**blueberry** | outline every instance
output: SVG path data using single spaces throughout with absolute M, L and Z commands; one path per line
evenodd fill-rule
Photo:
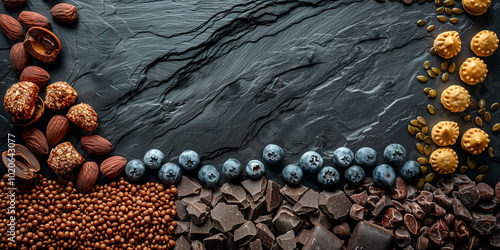
M 291 185 L 296 185 L 300 183 L 302 179 L 303 175 L 303 172 L 301 168 L 296 164 L 290 164 L 286 166 L 285 167 L 282 172 L 283 177 L 286 182 Z
M 390 166 L 386 164 L 382 164 L 378 166 L 373 170 L 373 179 L 374 183 L 377 187 L 382 188 L 393 189 L 395 185 L 396 175 L 394 169 Z
M 303 171 L 307 173 L 315 173 L 319 171 L 323 166 L 323 158 L 316 152 L 312 151 L 308 151 L 303 154 L 300 159 L 299 164 Z
M 227 160 L 226 160 L 223 165 L 222 168 L 222 172 L 226 177 L 230 178 L 234 178 L 238 176 L 241 173 L 242 169 L 241 164 L 237 159 L 231 158 Z
M 354 159 L 354 155 L 352 151 L 349 148 L 345 147 L 340 147 L 334 151 L 333 160 L 333 162 L 336 166 L 345 168 L 349 167 L 352 163 Z
M 158 173 L 159 178 L 163 183 L 168 184 L 175 184 L 180 180 L 182 173 L 182 171 L 180 167 L 174 163 L 170 162 L 166 162 L 160 169 Z
M 145 176 L 146 170 L 146 168 L 143 162 L 137 159 L 135 159 L 128 162 L 125 168 L 125 174 L 129 179 L 133 181 L 137 181 L 141 179 Z
M 269 144 L 264 148 L 263 153 L 263 158 L 266 162 L 271 164 L 279 162 L 283 157 L 284 153 L 283 149 L 279 146 L 274 144 Z
M 191 150 L 186 150 L 182 152 L 179 157 L 179 163 L 181 166 L 182 167 L 187 170 L 192 170 L 197 168 L 200 162 L 200 158 L 198 154 L 195 151 Z
M 265 166 L 264 165 L 261 161 L 257 160 L 252 160 L 248 162 L 245 169 L 247 175 L 251 178 L 258 178 L 264 175 L 265 170 Z
M 362 147 L 356 152 L 355 156 L 355 160 L 357 164 L 363 167 L 371 168 L 375 166 L 376 164 L 377 159 L 376 152 L 375 150 L 369 147 Z
M 334 167 L 328 166 L 324 166 L 319 172 L 317 176 L 319 183 L 325 188 L 330 189 L 336 187 L 340 179 L 340 176 L 338 171 Z
M 406 151 L 405 149 L 402 145 L 395 143 L 387 146 L 384 151 L 384 156 L 386 163 L 394 167 L 396 167 L 400 165 L 405 161 L 406 157 Z
M 414 161 L 406 161 L 400 169 L 400 173 L 401 177 L 407 180 L 412 181 L 418 179 L 418 178 L 420 174 L 420 165 L 418 162 Z
M 160 150 L 156 149 L 152 149 L 148 151 L 147 151 L 144 157 L 143 161 L 145 166 L 150 169 L 158 169 L 162 166 L 164 159 L 164 155 Z
M 198 178 L 201 182 L 205 184 L 206 187 L 213 187 L 217 186 L 217 182 L 219 181 L 219 173 L 216 168 L 212 165 L 206 165 L 202 167 L 201 167 L 198 173 Z
M 354 165 L 350 167 L 345 171 L 344 176 L 347 182 L 352 185 L 357 186 L 363 183 L 365 178 L 365 171 L 360 166 Z

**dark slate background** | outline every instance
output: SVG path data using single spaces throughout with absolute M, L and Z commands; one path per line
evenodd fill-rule
M 21 8 L 7 9 L 1 6 L 0 12 L 16 17 L 23 10 L 37 11 L 53 22 L 53 31 L 61 40 L 63 51 L 55 62 L 47 64 L 32 60 L 29 64 L 43 66 L 51 75 L 50 82 L 67 81 L 78 93 L 77 103 L 89 103 L 99 114 L 99 126 L 95 133 L 109 139 L 115 147 L 109 155 L 121 155 L 129 160 L 142 157 L 148 149 L 157 148 L 165 152 L 167 160 L 177 162 L 178 155 L 185 149 L 193 149 L 202 156 L 202 164 L 214 164 L 218 169 L 227 158 L 235 157 L 244 164 L 252 159 L 261 159 L 262 149 L 269 143 L 279 144 L 285 151 L 285 160 L 277 166 L 268 166 L 266 176 L 283 184 L 281 173 L 283 165 L 298 161 L 302 153 L 309 150 L 318 151 L 325 159 L 326 165 L 332 165 L 331 156 L 337 147 L 346 146 L 355 151 L 364 146 L 374 147 L 378 152 L 379 163 L 383 163 L 383 150 L 389 143 L 401 143 L 406 147 L 409 159 L 415 160 L 419 155 L 415 148 L 416 140 L 406 132 L 410 119 L 423 115 L 431 126 L 442 120 L 458 121 L 462 133 L 474 125 L 461 119 L 461 115 L 476 114 L 477 108 L 457 115 L 443 109 L 438 98 L 431 100 L 423 93 L 423 87 L 433 87 L 440 92 L 451 84 L 458 84 L 468 89 L 475 100 L 485 97 L 488 105 L 500 100 L 500 51 L 485 59 L 489 72 L 486 81 L 476 86 L 469 86 L 460 81 L 456 72 L 446 84 L 436 78 L 423 85 L 414 78 L 425 73 L 421 65 L 427 59 L 437 68 L 444 59 L 427 53 L 435 36 L 444 31 L 455 30 L 459 32 L 463 43 L 462 52 L 452 59 L 458 66 L 467 58 L 473 56 L 469 46 L 471 38 L 480 30 L 488 29 L 500 34 L 500 2 L 494 0 L 487 14 L 476 17 L 466 14 L 458 15 L 459 24 L 438 23 L 433 2 L 408 6 L 396 1 L 354 0 L 332 1 L 205 0 L 161 1 L 144 0 L 64 1 L 78 6 L 78 22 L 69 25 L 55 22 L 48 12 L 58 1 L 44 1 L 31 1 Z M 488 164 L 490 168 L 485 181 L 492 184 L 500 180 L 500 134 L 491 134 L 491 126 L 500 121 L 500 111 L 492 112 L 493 122 L 484 126 L 498 155 L 492 160 L 485 154 L 473 157 L 479 165 Z M 0 35 L 0 90 L 2 94 L 19 79 L 10 66 L 9 51 L 12 44 L 4 35 Z M 16 142 L 21 143 L 20 128 L 14 127 L 10 115 L 0 109 L 0 150 L 7 150 L 7 132 L 16 135 Z M 99 163 L 107 157 L 90 156 L 80 146 L 81 129 L 74 125 L 63 141 L 71 141 L 85 158 Z M 44 131 L 48 120 L 55 114 L 65 115 L 68 109 L 56 112 L 49 110 L 36 126 Z M 44 177 L 57 178 L 46 166 L 47 157 L 40 157 Z M 304 184 L 317 189 L 315 176 L 305 176 Z M 468 156 L 458 144 L 453 147 L 460 153 L 460 167 Z M 434 104 L 438 113 L 432 117 L 426 110 L 427 103 Z M 147 180 L 159 181 L 155 171 L 149 171 Z M 422 28 L 415 25 L 420 18 L 428 22 Z M 430 33 L 425 28 L 434 23 L 437 29 Z M 45 86 L 38 94 L 45 96 Z M 475 171 L 468 171 L 473 178 Z M 101 176 L 101 183 L 108 181 Z

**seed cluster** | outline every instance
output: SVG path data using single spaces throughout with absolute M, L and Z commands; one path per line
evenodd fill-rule
M 178 222 L 173 220 L 176 214 L 174 200 L 177 194 L 177 189 L 174 185 L 167 187 L 160 183 L 130 184 L 122 178 L 117 182 L 103 185 L 97 185 L 87 194 L 79 193 L 72 179 L 59 182 L 40 177 L 35 181 L 17 188 L 15 202 L 16 221 L 15 232 L 15 243 L 8 240 L 8 225 L 10 221 L 10 200 L 7 182 L 7 174 L 0 183 L 0 229 L 0 249 L 63 249 L 170 249 L 174 247 L 175 241 L 172 234 Z

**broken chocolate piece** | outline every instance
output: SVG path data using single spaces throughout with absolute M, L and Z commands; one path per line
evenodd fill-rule
M 263 250 L 263 246 L 261 241 L 258 239 L 255 240 L 249 243 L 248 250 Z
M 467 209 L 471 209 L 475 207 L 479 201 L 480 197 L 479 198 L 479 193 L 474 182 L 469 182 L 471 183 L 464 184 L 459 187 L 459 194 L 458 198 L 460 199 Z
M 454 182 L 449 178 L 442 178 L 438 181 L 437 186 L 438 189 L 441 189 L 442 192 L 447 195 L 451 193 L 453 191 L 454 187 Z
M 387 207 L 392 206 L 392 201 L 388 195 L 383 195 L 381 199 L 379 200 L 375 206 L 375 207 L 372 212 L 372 215 L 375 217 L 379 216 Z
M 345 222 L 343 222 L 333 228 L 332 231 L 334 234 L 340 238 L 348 238 L 350 235 L 350 225 Z
M 412 240 L 411 236 L 407 229 L 403 227 L 399 227 L 398 229 L 394 231 L 394 238 L 397 245 L 402 248 L 409 246 L 411 244 L 411 240 Z
M 203 242 L 206 248 L 207 247 L 209 249 L 223 249 L 226 247 L 227 243 L 227 238 L 224 234 L 220 233 L 213 235 L 204 239 Z
M 471 183 L 472 181 L 467 175 L 461 174 L 453 174 L 451 178 L 451 179 L 455 186 L 455 188 L 460 188 L 458 187 L 464 184 Z
M 407 187 L 402 177 L 397 177 L 394 191 L 391 194 L 391 198 L 394 199 L 398 200 L 405 199 L 407 195 Z
M 212 199 L 212 189 L 210 188 L 203 187 L 200 192 L 200 196 L 199 200 L 203 203 L 207 205 L 207 206 L 211 204 L 210 203 Z
M 499 249 L 500 249 L 500 231 L 496 231 L 496 232 L 490 235 L 489 238 L 489 244 L 493 247 Z
M 312 229 L 302 229 L 298 234 L 296 237 L 296 242 L 301 246 L 302 246 L 306 243 L 310 236 L 312 232 Z
M 394 200 L 392 200 L 392 204 L 395 209 L 399 211 L 405 211 L 405 207 L 398 201 Z
M 242 224 L 246 221 L 243 216 L 239 210 L 237 205 L 228 205 L 224 203 L 219 203 L 216 207 L 212 209 L 210 213 L 213 220 L 214 228 L 222 232 L 227 232 Z
M 318 206 L 319 194 L 315 191 L 311 189 L 309 189 L 298 202 L 294 205 L 293 210 L 297 215 L 305 215 L 314 214 L 318 212 Z
M 347 183 L 344 187 L 344 192 L 349 196 L 362 192 L 365 188 L 361 186 L 355 186 L 348 184 Z
M 430 227 L 429 232 L 429 238 L 434 244 L 439 245 L 443 245 L 448 239 L 450 230 L 449 229 L 448 225 L 441 219 L 439 219 Z
M 386 227 L 387 228 L 393 228 L 400 224 L 403 220 L 403 217 L 399 211 L 398 211 L 394 208 L 388 208 L 383 215 L 381 220 L 382 226 Z
M 303 222 L 301 218 L 296 215 L 292 210 L 284 206 L 282 206 L 278 209 L 277 213 L 273 219 L 273 223 L 274 227 L 280 234 L 284 234 L 292 229 L 295 233 L 300 228 Z
M 176 215 L 179 220 L 179 221 L 183 221 L 187 218 L 188 214 L 186 210 L 186 207 L 181 200 L 175 200 L 174 205 L 175 203 L 176 209 Z
M 271 249 L 273 245 L 275 240 L 275 236 L 274 235 L 269 229 L 267 225 L 261 223 L 257 223 L 259 224 L 256 224 L 256 237 L 261 240 L 262 243 L 265 248 L 270 249 Z
M 187 211 L 191 219 L 191 221 L 197 225 L 201 225 L 209 216 L 209 214 L 210 210 L 208 206 L 203 203 L 199 202 L 192 202 L 194 203 L 190 203 L 186 208 L 186 212 Z
M 362 206 L 365 206 L 367 202 L 368 196 L 366 190 L 365 190 L 361 192 L 356 194 L 351 195 L 350 197 L 353 202 Z
M 440 217 L 446 214 L 446 209 L 441 206 L 437 204 L 434 204 L 433 209 L 430 213 L 431 215 L 436 217 Z
M 374 195 L 370 195 L 369 197 L 368 195 L 367 203 L 371 210 L 373 210 L 378 202 L 380 201 L 380 197 Z
M 252 221 L 257 219 L 260 216 L 266 213 L 267 213 L 266 203 L 266 199 L 267 198 L 263 197 L 261 199 L 257 201 L 252 203 L 249 208 L 247 214 L 247 219 Z
M 256 235 L 257 234 L 257 230 L 255 226 L 252 221 L 247 221 L 239 227 L 234 230 L 234 241 L 237 245 L 241 246 L 245 245 L 251 241 Z
M 416 235 L 419 233 L 420 229 L 420 224 L 418 220 L 412 214 L 408 213 L 407 212 L 404 216 L 404 223 L 411 234 Z
M 352 234 L 352 236 L 347 247 L 347 250 L 363 249 L 378 250 L 385 250 L 390 249 L 393 236 L 392 231 L 379 226 L 367 221 L 360 221 L 356 226 Z
M 433 193 L 432 193 L 428 191 L 421 191 L 419 196 L 417 198 L 417 202 L 424 210 L 427 213 L 433 210 L 435 204 L 433 201 Z
M 212 220 L 209 216 L 205 221 L 205 222 L 199 225 L 196 225 L 191 219 L 190 224 L 190 234 L 195 235 L 193 234 L 200 235 L 209 235 L 214 225 Z
M 487 235 L 491 234 L 494 229 L 495 229 L 497 220 L 495 216 L 491 214 L 486 214 L 481 212 L 473 211 L 472 214 L 472 220 L 470 226 L 481 235 Z
M 422 189 L 422 191 L 426 191 L 431 192 L 431 193 L 435 191 L 436 187 L 435 187 L 430 183 L 426 182 L 428 183 L 425 183 Z
M 319 206 L 323 212 L 331 218 L 331 219 L 338 220 L 342 219 L 348 215 L 351 207 L 352 203 L 346 195 L 345 193 L 340 190 L 334 191 L 336 192 L 322 191 L 319 195 Z
M 280 186 L 276 182 L 269 180 L 267 185 L 266 192 L 266 201 L 267 211 L 270 212 L 274 209 L 279 206 L 283 199 L 283 197 L 280 192 Z
M 412 200 L 417 197 L 418 191 L 416 187 L 417 186 L 411 185 L 407 185 L 407 195 L 406 199 L 408 200 Z
M 366 216 L 367 212 L 366 208 L 358 204 L 353 204 L 351 207 L 349 214 L 350 218 L 355 221 L 363 221 Z
M 457 219 L 455 219 L 453 224 L 454 232 L 454 237 L 456 241 L 462 241 L 466 239 L 471 235 L 470 232 L 470 231 L 467 225 L 464 221 Z
M 244 181 L 241 182 L 241 184 L 246 191 L 252 196 L 253 201 L 257 201 L 258 200 L 262 197 L 267 186 L 267 180 L 265 176 L 260 177 L 262 178 L 254 179 L 248 179 Z
M 295 233 L 291 230 L 286 233 L 281 235 L 276 238 L 276 241 L 280 247 L 284 250 L 294 250 L 296 247 Z
M 453 212 L 457 218 L 465 221 L 470 222 L 472 219 L 472 217 L 468 210 L 464 205 L 460 199 L 454 198 L 452 203 L 453 211 Z
M 323 225 L 324 227 L 328 229 L 331 228 L 332 224 L 332 222 L 326 214 L 325 214 L 320 210 L 318 210 L 319 212 L 315 214 L 309 216 L 308 218 L 312 225 L 311 227 L 312 227 L 319 224 Z
M 223 196 L 221 191 L 220 188 L 216 188 L 212 193 L 212 197 L 211 199 L 210 206 L 213 208 L 220 202 L 224 199 L 224 196 Z
M 412 202 L 410 205 L 411 211 L 412 209 L 412 214 L 414 215 L 417 220 L 421 220 L 425 215 L 426 214 L 422 207 L 416 202 Z
M 188 196 L 195 195 L 199 193 L 202 187 L 202 186 L 197 180 L 187 176 L 183 175 L 180 181 L 177 185 L 177 189 L 178 191 L 177 195 L 179 199 Z
M 302 185 L 296 186 L 291 186 L 287 184 L 282 188 L 281 188 L 280 192 L 290 203 L 294 204 L 300 200 L 305 193 L 310 189 Z
M 451 225 L 455 219 L 455 216 L 452 214 L 450 213 L 448 213 L 444 215 L 443 219 L 447 225 L 451 226 Z
M 198 240 L 194 240 L 191 242 L 191 246 L 192 250 L 205 250 L 207 249 L 203 243 L 203 242 Z
M 335 250 L 338 249 L 343 249 L 344 241 L 340 239 L 321 225 L 316 225 L 313 229 L 309 238 L 302 249 L 303 250 L 327 249 Z
M 250 206 L 250 202 L 247 198 L 247 194 L 243 188 L 243 187 L 229 183 L 224 183 L 220 190 L 221 190 L 222 194 L 226 200 L 229 204 L 236 204 L 241 208 L 247 208 Z
M 267 215 L 259 216 L 254 222 L 256 225 L 260 223 L 264 224 L 272 229 L 273 229 L 272 220 L 273 218 L 271 214 L 269 214 Z
M 430 243 L 429 239 L 426 237 L 422 235 L 417 239 L 416 244 L 416 250 L 424 250 L 429 249 Z
M 369 186 L 371 187 L 368 187 L 368 193 L 372 194 L 370 195 L 375 195 L 381 198 L 381 197 L 386 194 L 384 193 L 386 192 L 385 189 L 380 189 L 373 186 Z
M 450 208 L 452 205 L 452 198 L 446 195 L 442 190 L 443 189 L 437 189 L 433 192 L 434 198 L 439 205 L 446 209 Z
M 186 239 L 184 236 L 181 236 L 176 240 L 174 250 L 189 250 L 191 249 L 191 245 Z
M 189 232 L 189 228 L 190 222 L 178 222 L 173 233 L 175 235 L 177 235 L 187 233 Z
M 494 194 L 494 189 L 490 186 L 487 184 L 483 182 L 481 182 L 476 185 L 477 191 L 478 191 L 480 200 L 489 200 L 493 198 Z

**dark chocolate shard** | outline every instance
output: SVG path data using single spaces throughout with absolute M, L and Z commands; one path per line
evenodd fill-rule
M 196 195 L 201 191 L 202 186 L 197 180 L 187 176 L 183 175 L 177 186 L 178 193 L 177 194 L 178 198 L 182 198 L 187 196 Z
M 174 250 L 189 250 L 191 249 L 191 245 L 186 239 L 184 236 L 181 236 L 176 240 Z
M 319 194 L 315 191 L 311 189 L 309 189 L 298 202 L 294 205 L 293 210 L 297 215 L 308 215 L 317 213 L 319 209 L 318 208 Z
M 418 193 L 418 191 L 416 187 L 417 186 L 411 185 L 407 185 L 407 195 L 406 199 L 409 200 L 413 201 L 413 199 L 417 197 Z
M 224 203 L 219 203 L 216 207 L 211 210 L 210 215 L 213 220 L 214 228 L 224 233 L 229 231 L 246 222 L 242 214 L 239 210 L 237 205 L 228 205 Z
M 453 191 L 454 187 L 454 183 L 452 179 L 448 178 L 442 178 L 438 181 L 437 186 L 438 189 L 441 189 L 442 192 L 447 195 L 451 193 Z
M 346 184 L 344 187 L 344 192 L 349 196 L 362 192 L 365 188 L 362 186 L 353 186 L 349 184 Z
M 350 197 L 353 202 L 362 206 L 365 206 L 367 202 L 368 196 L 368 195 L 365 189 L 364 191 L 361 192 L 356 194 L 351 195 Z
M 403 179 L 404 178 L 398 177 L 396 179 L 396 186 L 395 188 L 391 194 L 391 198 L 394 199 L 398 200 L 405 199 L 407 195 L 407 188 L 406 184 Z
M 291 186 L 287 184 L 282 188 L 281 187 L 280 192 L 290 203 L 294 204 L 299 201 L 302 196 L 310 189 L 302 185 L 296 186 Z
M 263 197 L 261 199 L 251 203 L 247 213 L 247 219 L 252 221 L 257 219 L 258 217 L 267 213 L 266 203 L 266 199 L 267 198 Z
M 379 216 L 386 208 L 392 206 L 392 201 L 388 195 L 383 195 L 381 199 L 379 200 L 375 206 L 375 207 L 372 212 L 372 215 L 375 217 Z
M 209 188 L 203 187 L 200 192 L 200 196 L 199 200 L 203 203 L 207 205 L 210 205 L 212 198 L 212 192 L 213 192 L 211 188 Z
M 349 213 L 352 203 L 343 191 L 339 190 L 332 192 L 326 191 L 322 191 L 319 195 L 319 206 L 322 211 L 332 219 L 339 220 L 345 218 Z
M 301 227 L 303 222 L 301 218 L 296 215 L 292 210 L 286 207 L 282 206 L 278 209 L 277 213 L 273 219 L 273 223 L 274 227 L 277 231 L 280 234 L 284 234 L 289 231 L 291 230 L 295 232 Z
M 425 183 L 422 189 L 422 191 L 433 192 L 436 190 L 436 186 L 435 188 L 431 183 L 427 182 L 428 183 Z
M 403 217 L 399 211 L 394 208 L 390 207 L 392 208 L 389 208 L 384 212 L 381 220 L 382 226 L 384 226 L 386 228 L 393 228 L 397 226 L 403 221 Z
M 196 225 L 193 221 L 190 221 L 190 234 L 195 235 L 209 235 L 211 232 L 214 226 L 214 224 L 211 218 L 209 216 L 205 221 L 205 222 L 200 225 Z
M 205 250 L 207 249 L 202 241 L 198 240 L 194 240 L 191 242 L 191 246 L 192 250 Z
M 257 230 L 255 226 L 252 221 L 248 221 L 243 224 L 234 230 L 234 241 L 237 245 L 242 246 L 246 245 L 247 244 L 256 236 L 257 232 Z
M 351 238 L 347 247 L 347 250 L 363 249 L 378 250 L 387 250 L 391 248 L 391 243 L 393 239 L 393 235 L 392 231 L 379 226 L 367 221 L 360 221 L 356 226 L 352 234 Z
M 263 250 L 263 246 L 261 241 L 259 240 L 261 239 L 257 239 L 249 243 L 248 248 L 248 250 Z
M 464 184 L 471 183 L 472 181 L 467 175 L 461 174 L 453 174 L 451 178 L 454 184 L 456 189 L 460 188 L 458 187 Z
M 230 183 L 224 183 L 220 190 L 221 190 L 222 194 L 226 200 L 228 204 L 236 204 L 241 208 L 246 208 L 250 206 L 250 202 L 247 198 L 247 194 L 243 188 L 243 187 Z
M 267 185 L 267 180 L 265 176 L 262 177 L 258 179 L 248 179 L 244 181 L 241 182 L 241 184 L 246 191 L 252 196 L 253 201 L 256 201 L 260 199 L 263 195 L 266 189 Z
M 284 234 L 282 234 L 276 238 L 276 241 L 281 248 L 281 249 L 286 250 L 293 250 L 296 248 L 296 244 L 295 235 L 292 229 Z
M 476 206 L 480 199 L 479 193 L 476 187 L 475 181 L 461 185 L 458 190 L 459 194 L 459 196 L 458 197 L 467 208 L 470 209 L 474 208 Z
M 335 235 L 327 229 L 321 225 L 316 225 L 313 229 L 309 238 L 302 249 L 304 250 L 327 249 L 338 250 L 342 249 L 343 245 L 344 245 L 344 241 L 340 239 Z
M 320 210 L 319 211 L 319 212 L 315 214 L 309 216 L 309 220 L 313 226 L 320 224 L 324 226 L 325 228 L 330 229 L 332 225 L 332 222 L 327 215 Z
M 446 209 L 450 208 L 452 205 L 452 198 L 446 195 L 442 190 L 438 188 L 433 192 L 434 198 L 439 205 Z
M 296 237 L 296 241 L 299 246 L 303 246 L 306 243 L 310 236 L 312 232 L 312 229 L 302 229 L 298 234 Z
M 337 236 L 340 238 L 345 239 L 349 237 L 351 232 L 350 231 L 350 225 L 345 222 L 343 222 L 333 227 L 332 232 Z
M 367 213 L 367 209 L 364 207 L 358 204 L 353 204 L 351 207 L 349 214 L 350 218 L 355 221 L 361 221 L 365 219 Z
M 178 222 L 177 226 L 176 226 L 174 231 L 173 234 L 176 235 L 187 233 L 189 232 L 190 226 L 189 228 L 190 222 Z
M 198 201 L 199 202 L 193 202 L 189 204 L 186 208 L 186 210 L 188 213 L 191 219 L 191 221 L 197 225 L 201 225 L 209 216 L 209 214 L 210 210 L 208 206 Z
M 454 198 L 452 203 L 453 211 L 453 212 L 457 218 L 465 221 L 470 222 L 472 219 L 472 217 L 470 213 L 466 207 L 464 205 L 460 199 Z
M 267 187 L 266 190 L 266 201 L 267 211 L 270 212 L 281 204 L 283 197 L 280 192 L 280 185 L 273 181 L 268 181 Z
M 213 235 L 204 239 L 203 242 L 206 248 L 207 247 L 209 249 L 223 249 L 226 247 L 227 243 L 227 238 L 224 234 L 220 233 Z
M 481 235 L 488 235 L 492 233 L 496 226 L 497 220 L 497 219 L 494 215 L 490 214 L 486 214 L 481 212 L 473 211 L 472 214 L 472 220 L 470 226 Z
M 267 225 L 261 223 L 257 223 L 259 224 L 256 224 L 256 228 L 257 232 L 256 237 L 261 240 L 262 243 L 265 248 L 270 249 L 271 249 L 275 241 L 275 237 L 274 235 L 269 229 Z
M 410 245 L 412 239 L 410 233 L 407 229 L 403 227 L 400 227 L 394 231 L 394 238 L 396 243 L 398 247 L 403 248 L 404 248 Z
M 184 204 L 181 200 L 175 200 L 174 205 L 175 203 L 176 209 L 176 217 L 177 217 L 179 221 L 183 221 L 188 218 L 188 214 L 186 210 L 186 206 Z
M 213 208 L 220 202 L 224 200 L 224 197 L 219 187 L 212 192 L 212 196 L 210 204 L 211 207 Z
M 273 231 L 273 227 L 272 220 L 273 218 L 271 214 L 267 214 L 269 215 L 263 215 L 258 217 L 254 222 L 256 225 L 260 223 L 264 224 L 272 229 L 271 231 Z

